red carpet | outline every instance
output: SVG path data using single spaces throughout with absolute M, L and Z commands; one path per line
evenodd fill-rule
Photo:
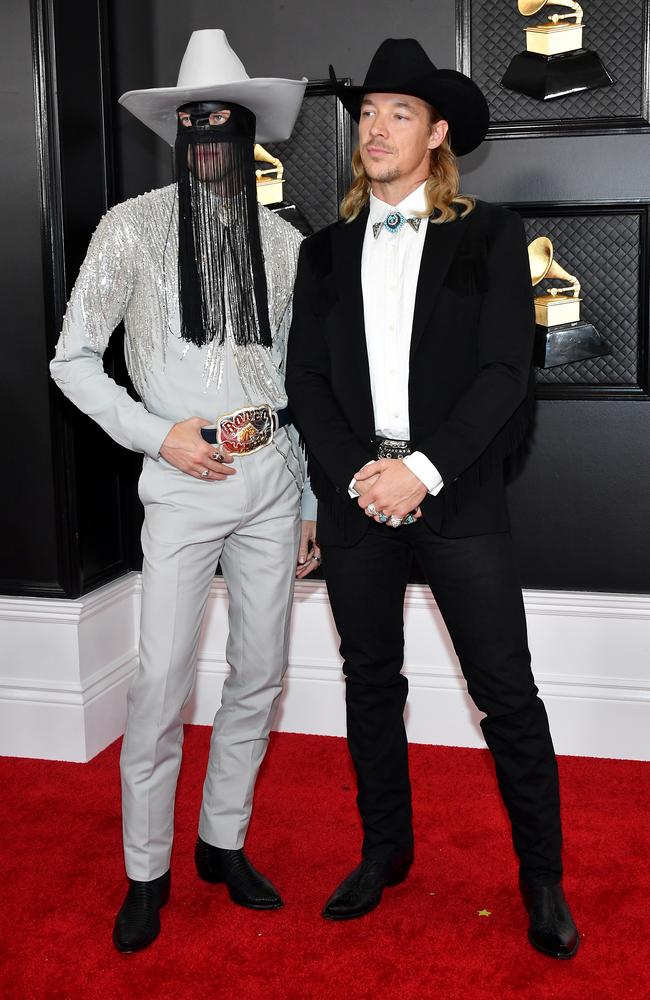
M 333 925 L 319 917 L 321 904 L 340 878 L 357 863 L 359 838 L 352 777 L 343 740 L 282 734 L 274 736 L 259 784 L 247 848 L 255 864 L 275 881 L 286 899 L 283 911 L 257 914 L 232 905 L 223 888 L 202 884 L 193 872 L 192 855 L 209 734 L 206 728 L 188 727 L 177 806 L 172 898 L 163 915 L 163 933 L 149 950 L 128 957 L 117 954 L 111 943 L 112 923 L 125 887 L 121 861 L 117 743 L 87 765 L 8 759 L 0 760 L 3 797 L 0 997 L 4 1000 L 198 1000 L 217 997 L 244 1000 L 426 1000 L 610 1000 L 650 998 L 650 831 L 648 797 L 650 763 L 569 758 L 560 759 L 566 843 L 567 892 L 584 940 L 577 958 L 564 964 L 538 955 L 525 940 L 526 919 L 515 889 L 516 870 L 508 832 L 487 751 L 412 746 L 417 861 L 407 882 L 386 892 L 380 909 L 361 920 Z

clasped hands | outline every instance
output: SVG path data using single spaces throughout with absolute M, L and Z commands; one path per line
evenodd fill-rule
M 407 467 L 401 459 L 380 459 L 365 466 L 354 475 L 354 488 L 359 494 L 358 503 L 368 517 L 373 517 L 377 523 L 384 523 L 396 528 L 409 513 L 414 512 L 413 518 L 418 520 L 421 516 L 420 505 L 427 494 L 427 488 L 417 476 Z M 398 520 L 397 525 L 386 518 L 392 517 Z

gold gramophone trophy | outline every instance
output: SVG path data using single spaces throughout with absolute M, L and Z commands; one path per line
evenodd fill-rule
M 256 143 L 254 147 L 254 159 L 256 163 L 267 163 L 272 165 L 267 168 L 255 168 L 257 199 L 259 203 L 267 206 L 283 202 L 283 187 L 284 181 L 283 177 L 284 169 L 282 162 L 270 153 L 261 145 Z
M 580 312 L 580 281 L 562 268 L 554 258 L 553 244 L 548 237 L 540 236 L 527 247 L 533 288 L 548 279 L 558 279 L 569 283 L 560 288 L 554 287 L 535 296 L 536 337 L 534 362 L 537 367 L 546 368 L 610 354 L 609 348 L 592 324 L 581 319 Z
M 284 200 L 283 191 L 283 186 L 285 182 L 283 165 L 280 159 L 272 154 L 257 142 L 254 147 L 254 152 L 257 199 L 260 204 L 264 205 L 290 223 L 304 235 L 311 235 L 313 231 L 303 214 L 293 203 Z M 270 167 L 259 167 L 260 163 L 270 164 Z
M 547 21 L 524 28 L 526 39 L 526 51 L 514 56 L 501 82 L 504 88 L 544 101 L 584 91 L 611 85 L 614 81 L 603 65 L 597 53 L 583 48 L 583 8 L 574 0 L 518 0 L 519 13 L 527 17 L 533 16 L 548 6 L 570 8 L 570 13 L 548 15 Z

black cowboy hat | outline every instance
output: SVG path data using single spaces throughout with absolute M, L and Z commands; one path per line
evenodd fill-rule
M 329 67 L 331 81 L 337 96 L 355 121 L 359 121 L 363 96 L 368 93 L 398 93 L 417 97 L 431 104 L 449 124 L 452 149 L 456 155 L 466 154 L 478 147 L 485 137 L 489 123 L 489 108 L 482 91 L 469 77 L 457 71 L 437 69 L 416 39 L 390 39 L 382 42 L 372 60 L 362 86 L 345 86 L 338 82 L 333 67 Z

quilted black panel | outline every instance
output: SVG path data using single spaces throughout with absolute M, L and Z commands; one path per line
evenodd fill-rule
M 639 379 L 637 353 L 640 334 L 639 285 L 641 218 L 636 214 L 590 214 L 586 215 L 523 218 L 529 242 L 541 235 L 550 237 L 554 247 L 555 258 L 562 267 L 581 281 L 581 316 L 590 321 L 609 344 L 611 356 L 592 359 L 537 371 L 538 383 L 554 384 L 635 386 Z M 549 282 L 542 282 L 539 290 L 549 287 Z
M 644 10 L 647 0 L 626 0 L 622 3 L 613 3 L 609 0 L 584 0 L 584 47 L 597 52 L 606 68 L 615 81 L 615 85 L 544 102 L 503 89 L 500 82 L 513 55 L 526 49 L 524 27 L 545 22 L 549 13 L 561 12 L 559 7 L 548 7 L 532 17 L 524 17 L 518 13 L 516 0 L 471 0 L 471 75 L 483 90 L 489 102 L 493 123 L 502 123 L 643 115 L 642 88 L 644 32 Z
M 293 134 L 289 140 L 266 147 L 283 161 L 284 167 L 284 199 L 294 203 L 306 217 L 313 231 L 317 231 L 338 219 L 339 183 L 344 184 L 344 179 L 339 180 L 337 173 L 337 99 L 332 95 L 306 95 Z

